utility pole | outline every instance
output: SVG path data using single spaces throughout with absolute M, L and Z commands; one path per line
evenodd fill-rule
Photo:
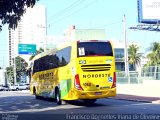
M 45 38 L 45 40 L 43 44 L 45 46 L 43 48 L 45 52 L 47 49 L 47 30 L 50 26 L 37 25 L 37 27 L 38 27 L 44 30 L 45 32 L 44 40 Z
M 14 68 L 14 83 L 15 85 L 17 81 L 16 80 L 16 58 L 14 54 L 14 62 L 13 66 L 14 64 L 13 70 Z
M 126 17 L 124 14 L 123 24 L 124 22 L 124 42 L 125 50 L 124 48 L 125 55 L 124 59 L 125 57 L 125 76 L 128 77 L 129 77 L 129 72 L 128 59 L 128 47 L 126 35 Z

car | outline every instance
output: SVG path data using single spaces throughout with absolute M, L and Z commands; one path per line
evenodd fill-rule
M 13 90 L 18 90 L 18 85 L 10 85 L 9 89 L 15 91 Z
M 14 84 L 16 85 L 11 85 L 10 88 L 10 90 L 17 90 L 15 91 L 21 90 L 25 90 L 30 88 L 24 84 Z
M 1 84 L 0 86 L 0 91 L 3 91 L 4 89 L 4 88 Z
M 0 87 L 0 91 L 9 91 L 9 86 L 7 85 L 1 85 Z
M 25 85 L 27 90 L 30 88 L 29 84 L 27 83 L 23 84 Z
M 0 91 L 4 90 L 3 89 L 2 85 L 0 85 Z

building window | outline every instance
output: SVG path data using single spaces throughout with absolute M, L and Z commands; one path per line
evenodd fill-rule
M 119 49 L 114 49 L 115 53 L 115 58 L 118 59 L 123 59 L 124 57 L 124 49 L 122 48 L 117 48 Z
M 116 71 L 119 71 L 117 72 L 121 71 L 125 71 L 125 63 L 123 62 L 116 62 Z

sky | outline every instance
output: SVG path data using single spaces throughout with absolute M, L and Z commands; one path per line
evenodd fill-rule
M 65 29 L 72 25 L 76 25 L 76 29 L 88 29 L 101 28 L 106 30 L 106 40 L 115 39 L 123 41 L 124 39 L 124 24 L 123 20 L 124 14 L 126 17 L 127 39 L 127 41 L 131 42 L 135 42 L 139 43 L 140 47 L 140 51 L 144 53 L 151 43 L 155 41 L 159 41 L 160 39 L 160 32 L 132 30 L 128 28 L 131 27 L 138 25 L 138 17 L 137 4 L 137 0 L 66 0 L 51 0 L 53 1 L 40 0 L 37 4 L 42 4 L 46 6 L 47 10 L 47 23 L 49 27 L 48 28 L 48 35 L 63 35 Z
M 106 30 L 106 38 L 107 40 L 114 39 L 123 41 L 124 39 L 124 24 L 123 20 L 124 14 L 126 17 L 126 26 L 127 34 L 126 34 L 128 43 L 129 42 L 135 42 L 139 43 L 140 47 L 140 52 L 145 53 L 147 48 L 149 47 L 152 42 L 160 40 L 160 32 L 132 30 L 128 28 L 131 27 L 138 25 L 138 17 L 137 4 L 137 0 L 41 0 L 36 4 L 44 5 L 46 6 L 47 14 L 47 28 L 48 26 L 47 33 L 49 35 L 63 35 L 65 30 L 71 25 L 75 25 L 76 29 L 95 29 L 97 28 Z M 7 28 L 5 25 L 2 32 L 0 32 L 0 55 L 1 53 L 0 60 L 0 66 L 4 65 L 6 64 L 7 56 Z

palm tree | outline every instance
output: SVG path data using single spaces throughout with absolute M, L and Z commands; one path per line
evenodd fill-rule
M 148 65 L 153 66 L 155 66 L 154 69 L 155 67 L 154 72 L 154 77 L 157 78 L 156 74 L 157 72 L 157 66 L 160 65 L 160 43 L 158 42 L 153 42 L 149 48 L 150 53 L 147 55 L 147 57 L 149 60 Z
M 137 65 L 138 66 L 140 66 L 141 59 L 142 57 L 142 53 L 139 53 L 139 47 L 137 45 L 133 44 L 131 45 L 129 45 L 128 54 L 128 60 L 130 64 L 134 67 Z
M 149 60 L 149 61 L 148 65 L 152 65 L 157 66 L 159 63 L 160 65 L 160 43 L 156 42 L 153 42 L 149 48 L 150 53 L 147 55 L 147 57 Z

